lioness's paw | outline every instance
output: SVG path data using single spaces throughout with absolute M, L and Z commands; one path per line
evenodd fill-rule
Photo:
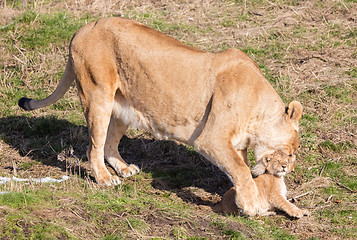
M 255 177 L 256 177 L 265 173 L 266 169 L 264 165 L 260 164 L 257 164 L 251 171 L 251 172 L 254 178 Z
M 290 214 L 291 216 L 296 218 L 300 218 L 304 216 L 308 216 L 310 214 L 308 210 L 304 210 L 298 209 L 300 210 L 295 211 Z
M 121 184 L 121 181 L 118 176 L 114 176 L 110 175 L 105 177 L 99 178 L 95 181 L 98 181 L 96 182 L 102 185 L 106 185 L 109 186 L 113 185 L 117 185 Z
M 268 211 L 264 213 L 260 213 L 257 215 L 262 216 L 272 216 L 276 215 L 276 212 L 270 211 Z
M 133 164 L 131 164 L 126 168 L 122 169 L 120 173 L 124 178 L 129 177 L 138 173 L 139 171 L 140 173 L 140 170 L 138 166 Z
M 111 179 L 111 185 L 117 185 L 121 184 L 121 181 L 118 176 L 112 176 Z
M 263 209 L 261 205 L 261 198 L 259 197 L 258 190 L 254 181 L 251 181 L 244 186 L 240 187 L 240 189 L 236 189 L 237 194 L 236 195 L 236 203 L 239 208 L 242 209 L 243 214 L 250 216 L 254 216 L 261 212 L 266 212 L 266 209 Z
M 254 205 L 255 204 L 246 204 L 242 210 L 242 214 L 249 216 L 256 216 L 258 213 L 258 211 Z

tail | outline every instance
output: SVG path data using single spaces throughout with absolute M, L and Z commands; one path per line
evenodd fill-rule
M 75 78 L 75 75 L 72 64 L 70 58 L 67 63 L 65 71 L 57 87 L 53 93 L 45 99 L 39 100 L 30 99 L 25 97 L 19 99 L 18 104 L 22 109 L 29 111 L 48 106 L 58 101 L 67 91 L 73 82 Z

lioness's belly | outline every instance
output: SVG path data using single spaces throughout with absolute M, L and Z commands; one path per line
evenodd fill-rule
M 148 131 L 154 135 L 157 138 L 166 140 L 173 139 L 192 145 L 194 140 L 197 138 L 203 127 L 205 120 L 205 116 L 198 117 L 197 119 L 191 119 L 188 117 L 184 119 L 173 116 L 169 121 L 162 121 L 162 119 L 156 119 L 155 116 L 150 114 L 150 111 L 143 113 L 134 108 L 133 106 L 129 105 L 127 101 L 120 101 L 116 100 L 114 104 L 112 113 L 114 117 L 121 120 L 125 124 L 137 129 Z M 167 115 L 166 118 L 170 118 Z

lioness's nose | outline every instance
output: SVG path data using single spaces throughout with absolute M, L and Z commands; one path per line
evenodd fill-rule
M 282 165 L 282 168 L 285 169 L 288 167 L 286 165 Z

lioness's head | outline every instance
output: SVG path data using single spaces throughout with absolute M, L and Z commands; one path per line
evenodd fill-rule
M 263 163 L 266 168 L 267 172 L 276 176 L 283 176 L 293 171 L 294 171 L 295 161 L 295 155 L 287 155 L 281 151 L 275 151 L 274 153 L 265 155 L 263 158 Z
M 298 148 L 300 144 L 299 137 L 299 120 L 302 115 L 302 107 L 300 103 L 296 101 L 292 101 L 289 105 L 285 110 L 281 110 L 281 113 L 273 121 L 269 121 L 261 130 L 261 135 L 259 143 L 255 144 L 254 149 L 257 161 L 262 160 L 263 156 L 274 153 L 276 151 L 281 151 L 288 156 L 291 155 L 291 157 Z

